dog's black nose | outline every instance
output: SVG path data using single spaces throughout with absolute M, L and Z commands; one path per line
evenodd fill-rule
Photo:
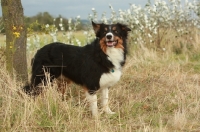
M 107 39 L 111 39 L 112 37 L 112 35 L 108 34 L 110 35 L 106 35 L 106 37 Z

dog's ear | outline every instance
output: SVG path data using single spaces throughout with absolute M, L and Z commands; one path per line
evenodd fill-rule
M 100 24 L 97 24 L 92 21 L 92 25 L 95 33 L 97 37 L 97 35 L 100 29 Z
M 122 24 L 118 23 L 116 24 L 120 25 L 121 29 L 124 31 L 131 31 L 131 29 L 127 27 L 127 25 Z

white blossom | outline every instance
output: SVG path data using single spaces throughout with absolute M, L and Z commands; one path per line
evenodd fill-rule
M 46 24 L 45 27 L 48 28 L 49 26 L 49 24 Z
M 63 20 L 63 18 L 60 18 L 60 22 L 64 21 Z
M 68 23 L 71 24 L 72 19 L 70 18 L 69 17 Z

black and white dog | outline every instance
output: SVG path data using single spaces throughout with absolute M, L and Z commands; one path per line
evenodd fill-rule
M 32 67 L 32 71 L 31 82 L 23 88 L 26 93 L 30 95 L 37 95 L 42 92 L 42 87 L 39 86 L 43 81 L 45 85 L 45 72 L 49 73 L 51 78 L 50 81 L 57 80 L 63 80 L 68 83 L 72 81 L 77 84 L 82 86 L 85 90 L 86 98 L 90 104 L 92 115 L 96 116 L 98 114 L 97 101 L 97 97 L 96 92 L 99 90 L 102 94 L 101 104 L 105 112 L 109 114 L 113 114 L 108 105 L 108 88 L 115 84 L 120 79 L 122 72 L 122 67 L 125 63 L 127 50 L 127 44 L 126 42 L 128 34 L 128 31 L 132 31 L 127 26 L 119 23 L 115 24 L 108 25 L 104 24 L 97 24 L 93 22 L 92 23 L 96 35 L 96 39 L 92 43 L 82 47 L 74 46 L 65 44 L 58 42 L 49 44 L 38 50 L 33 59 Z M 65 92 L 65 88 L 60 89 L 64 95 Z

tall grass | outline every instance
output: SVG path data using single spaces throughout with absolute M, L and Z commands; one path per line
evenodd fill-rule
M 111 108 L 118 114 L 109 116 L 101 112 L 99 119 L 92 118 L 88 109 L 88 105 L 84 98 L 82 89 L 78 86 L 74 84 L 68 86 L 66 95 L 66 100 L 62 101 L 61 95 L 57 91 L 57 84 L 49 85 L 45 89 L 44 94 L 36 98 L 32 98 L 24 94 L 21 90 L 22 84 L 9 76 L 4 67 L 0 68 L 0 130 L 3 131 L 89 131 L 142 131 L 200 131 L 200 106 L 200 93 L 199 84 L 200 74 L 199 76 L 200 69 L 197 67 L 200 66 L 200 55 L 197 51 L 200 49 L 199 44 L 199 37 L 196 33 L 195 42 L 193 44 L 196 50 L 192 50 L 179 54 L 167 51 L 158 51 L 137 45 L 128 45 L 132 49 L 129 53 L 126 65 L 123 70 L 123 75 L 120 81 L 110 89 L 110 102 Z M 30 53 L 30 58 L 34 55 Z M 175 38 L 173 41 L 177 41 Z
M 129 36 L 129 52 L 121 80 L 114 86 L 110 90 L 110 105 L 112 110 L 117 113 L 114 115 L 106 115 L 99 110 L 101 114 L 98 119 L 92 118 L 81 87 L 75 84 L 67 85 L 67 90 L 64 101 L 57 90 L 58 86 L 55 82 L 44 87 L 44 92 L 39 96 L 34 98 L 30 97 L 23 93 L 21 89 L 23 84 L 10 77 L 5 68 L 4 48 L 0 47 L 0 77 L 0 131 L 70 131 L 105 132 L 109 131 L 120 132 L 129 132 L 136 131 L 140 132 L 159 131 L 163 132 L 174 131 L 200 131 L 200 91 L 199 86 L 200 74 L 200 41 L 198 19 L 194 20 L 191 16 L 191 12 L 195 13 L 198 4 L 186 2 L 186 7 L 182 9 L 180 1 L 169 1 L 169 3 L 157 0 L 154 6 L 147 5 L 145 10 L 132 4 L 128 10 L 120 11 L 118 16 L 111 5 L 111 21 L 114 23 L 118 21 L 126 22 L 133 29 Z M 93 36 L 90 30 L 85 32 L 85 36 L 79 32 L 75 32 L 75 27 L 78 22 L 67 31 L 57 32 L 53 25 L 46 25 L 46 29 L 50 34 L 32 33 L 28 40 L 27 48 L 28 52 L 27 57 L 30 70 L 31 59 L 39 47 L 56 40 L 77 45 L 83 45 L 90 41 Z M 97 16 L 96 10 L 92 8 L 94 16 L 90 15 L 91 19 L 96 20 Z M 105 13 L 102 17 L 102 22 L 108 22 Z M 172 19 L 179 18 L 177 22 Z M 157 19 L 162 16 L 163 20 Z M 184 9 L 188 13 L 183 13 Z M 0 41 L 4 41 L 0 36 Z M 60 27 L 62 30 L 62 22 Z

